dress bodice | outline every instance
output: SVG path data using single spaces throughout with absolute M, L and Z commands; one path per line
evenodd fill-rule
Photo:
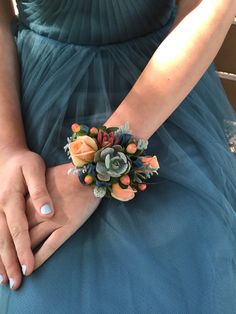
M 160 28 L 168 22 L 175 7 L 175 0 L 49 0 L 17 0 L 17 4 L 19 13 L 19 21 L 22 27 L 26 27 L 42 35 L 65 42 L 78 44 L 93 45 L 100 45 L 124 41 L 144 35 Z

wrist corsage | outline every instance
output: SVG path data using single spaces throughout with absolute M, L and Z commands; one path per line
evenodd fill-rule
M 73 133 L 72 136 L 67 139 L 68 143 L 64 148 L 75 167 L 70 169 L 67 173 L 76 173 L 81 183 L 87 185 L 92 186 L 96 197 L 112 197 L 121 201 L 127 201 L 133 199 L 137 191 L 144 191 L 148 185 L 144 182 L 154 174 L 158 174 L 159 164 L 156 156 L 147 156 L 143 154 L 148 145 L 148 140 L 142 139 L 135 139 L 128 128 L 128 122 L 122 127 L 108 127 L 104 126 L 98 127 L 89 127 L 85 125 L 81 125 L 74 123 L 71 128 Z

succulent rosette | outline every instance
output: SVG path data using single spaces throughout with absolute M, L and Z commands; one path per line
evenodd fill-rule
M 144 139 L 135 139 L 129 129 L 127 123 L 123 126 L 119 128 L 118 127 L 108 128 L 105 126 L 88 128 L 88 126 L 75 123 L 71 127 L 73 134 L 67 139 L 68 141 L 64 148 L 75 167 L 71 169 L 68 173 L 76 173 L 82 183 L 93 187 L 95 196 L 101 198 L 105 196 L 114 198 L 121 201 L 128 201 L 134 198 L 136 192 L 145 190 L 147 186 L 145 180 L 149 178 L 154 174 L 158 174 L 157 171 L 160 167 L 156 156 L 145 156 L 144 153 L 148 145 L 148 141 Z
M 131 166 L 131 163 L 127 156 L 124 154 L 122 146 L 118 145 L 114 145 L 113 147 L 108 147 L 97 151 L 94 157 L 94 162 L 95 160 L 96 166 L 97 176 L 99 180 L 104 181 L 110 181 L 112 177 L 113 178 L 117 178 L 124 174 L 124 173 L 128 172 Z
M 101 147 L 112 147 L 114 145 L 119 143 L 119 139 L 116 138 L 114 133 L 113 131 L 109 133 L 105 131 L 101 130 L 99 130 L 97 136 L 97 142 L 100 148 Z

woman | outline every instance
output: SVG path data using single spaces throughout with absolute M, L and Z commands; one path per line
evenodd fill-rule
M 236 165 L 235 154 L 230 150 L 226 132 L 226 123 L 235 121 L 235 114 L 224 93 L 212 62 L 228 31 L 236 11 L 236 1 L 182 0 L 177 3 L 173 0 L 123 1 L 61 1 L 18 0 L 19 19 L 14 42 L 10 27 L 14 17 L 11 1 L 2 0 L 0 32 L 1 51 L 0 114 L 1 131 L 0 138 L 0 177 L 2 184 L 0 195 L 1 212 L 0 221 L 0 271 L 2 282 L 0 293 L 1 313 L 233 313 L 235 309 L 236 245 Z M 122 126 L 127 120 L 135 137 L 149 139 L 149 152 L 158 156 L 160 167 L 158 179 L 144 192 L 139 192 L 131 202 L 95 198 L 91 188 L 80 184 L 77 177 L 66 175 L 71 165 L 63 149 L 72 123 L 76 122 L 90 125 Z

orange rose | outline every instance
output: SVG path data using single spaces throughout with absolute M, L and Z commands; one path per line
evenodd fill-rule
M 143 164 L 145 167 L 148 166 L 154 170 L 156 170 L 160 168 L 159 165 L 158 161 L 156 156 L 144 156 L 146 157 L 142 157 L 142 159 L 141 159 L 143 163 Z
M 70 154 L 73 162 L 75 166 L 80 167 L 88 163 L 89 162 L 93 161 L 94 156 L 96 152 L 98 149 L 97 145 L 94 139 L 86 135 L 82 136 L 78 136 L 76 140 L 68 144 Z
M 111 196 L 121 201 L 128 201 L 134 198 L 135 194 L 135 191 L 131 188 L 130 184 L 126 189 L 121 188 L 119 184 L 120 183 L 113 183 L 112 186 Z

